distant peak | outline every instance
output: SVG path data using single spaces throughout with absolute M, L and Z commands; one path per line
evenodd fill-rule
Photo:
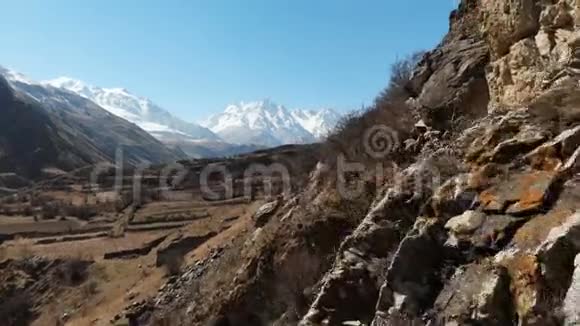
M 113 93 L 114 93 L 126 95 L 131 95 L 131 91 L 130 93 L 129 90 L 125 88 L 107 88 L 103 90 Z
M 14 82 L 18 82 L 26 84 L 33 84 L 35 83 L 26 76 L 25 75 L 10 69 L 0 66 L 0 74 L 4 75 L 5 78 L 10 81 Z
M 45 85 L 53 86 L 54 87 L 59 88 L 70 89 L 68 90 L 78 91 L 82 89 L 92 87 L 84 82 L 70 77 L 63 76 L 50 80 L 40 82 Z

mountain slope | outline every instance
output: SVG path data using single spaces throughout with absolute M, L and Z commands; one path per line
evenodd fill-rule
M 53 168 L 68 170 L 100 162 L 114 162 L 117 149 L 123 149 L 123 160 L 127 163 L 133 165 L 144 163 L 159 163 L 173 161 L 184 157 L 170 150 L 150 135 L 135 125 L 113 115 L 92 102 L 71 92 L 31 83 L 20 75 L 0 67 L 0 75 L 6 76 L 9 80 L 1 78 L 0 110 L 0 172 L 15 172 L 22 176 L 34 178 L 40 177 L 44 169 Z
M 102 88 L 88 85 L 81 81 L 65 77 L 61 77 L 56 79 L 42 82 L 43 85 L 51 86 L 56 88 L 65 89 L 91 100 L 108 111 L 116 115 L 136 124 L 143 129 L 151 134 L 158 139 L 163 141 L 167 138 L 193 139 L 197 140 L 201 139 L 215 141 L 220 140 L 217 136 L 209 130 L 193 123 L 186 122 L 172 115 L 149 99 L 137 96 L 122 88 Z
M 18 97 L 4 78 L 0 75 L 0 136 L 0 172 L 13 172 L 26 177 L 35 178 L 40 176 L 43 168 L 53 167 L 66 170 L 107 159 L 105 155 L 99 151 L 79 150 L 74 143 L 58 132 L 59 126 L 51 119 L 50 114 L 35 103 L 22 96 Z
M 340 120 L 340 115 L 330 109 L 323 109 L 319 111 L 305 110 L 301 110 L 297 109 L 292 111 L 291 114 L 296 121 L 305 129 L 312 134 L 315 138 L 320 139 L 328 135 Z
M 224 113 L 212 116 L 202 124 L 217 134 L 226 141 L 239 144 L 258 144 L 264 146 L 275 146 L 293 143 L 307 143 L 314 142 L 330 130 L 338 119 L 338 115 L 330 110 L 326 110 L 319 112 L 297 110 L 291 111 L 269 100 L 244 103 L 228 106 Z

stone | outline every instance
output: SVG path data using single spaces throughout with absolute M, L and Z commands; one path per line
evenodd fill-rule
M 564 301 L 563 310 L 565 317 L 565 321 L 567 325 L 580 325 L 580 254 L 576 256 L 574 264 L 575 268 L 573 275 L 571 284 L 568 290 Z
M 483 116 L 486 112 L 489 99 L 485 77 L 485 65 L 488 59 L 488 52 L 487 45 L 479 37 L 472 35 L 452 42 L 448 42 L 433 52 L 427 53 L 419 65 L 410 83 L 416 90 L 421 89 L 410 103 L 417 109 L 426 125 L 438 130 L 443 130 L 455 116 L 464 115 L 474 117 Z
M 496 250 L 501 249 L 509 240 L 515 231 L 517 225 L 520 224 L 520 219 L 518 219 L 508 215 L 491 215 L 486 217 L 484 222 L 474 233 L 470 235 L 470 241 L 473 247 L 476 248 Z
M 496 57 L 502 56 L 508 53 L 510 46 L 528 35 L 535 34 L 539 29 L 539 25 L 540 12 L 534 0 L 501 1 L 493 0 L 482 0 L 480 8 L 482 12 L 482 27 L 492 50 L 492 54 Z
M 469 174 L 461 174 L 447 180 L 443 185 L 436 189 L 431 199 L 430 205 L 434 215 L 440 217 L 447 218 L 461 214 L 472 207 L 474 201 L 477 196 L 477 192 L 472 189 L 469 185 Z
M 489 250 L 497 250 L 505 245 L 515 230 L 513 229 L 518 223 L 520 219 L 507 215 L 489 215 L 479 212 L 468 211 L 466 216 L 459 216 L 453 221 L 451 219 L 445 227 L 450 230 L 450 236 L 446 242 L 446 246 L 453 247 L 462 247 L 466 244 L 473 248 Z
M 544 171 L 532 171 L 530 172 L 516 173 L 509 176 L 508 179 L 486 190 L 479 194 L 479 201 L 484 211 L 495 212 L 506 212 L 513 215 L 523 215 L 532 213 L 540 209 L 548 195 L 550 188 L 558 175 L 554 172 Z
M 570 269 L 578 252 L 580 252 L 580 213 L 574 213 L 556 206 L 550 213 L 531 220 L 518 229 L 510 246 L 505 250 L 495 255 L 495 263 L 506 268 L 512 280 L 511 285 L 514 307 L 520 319 L 519 324 L 535 323 L 539 325 L 546 324 L 551 315 L 554 303 L 550 301 L 551 296 L 546 293 L 565 293 L 570 285 Z
M 254 223 L 256 227 L 261 227 L 265 225 L 276 211 L 280 205 L 280 201 L 276 200 L 265 204 L 260 207 L 255 213 L 253 216 Z
M 438 324 L 447 325 L 454 323 L 458 325 L 511 325 L 512 315 L 512 306 L 509 285 L 509 276 L 504 268 L 494 266 L 491 262 L 487 261 L 482 263 L 469 265 L 458 270 L 451 280 L 445 285 L 435 301 L 434 308 Z
M 536 35 L 535 39 L 536 45 L 541 56 L 548 56 L 550 53 L 552 49 L 552 45 L 551 38 L 549 34 L 542 30 Z
M 451 219 L 446 223 L 445 228 L 457 234 L 466 234 L 474 232 L 478 228 L 482 225 L 486 216 L 485 214 L 481 212 L 473 211 L 469 210 L 462 214 Z
M 131 292 L 127 293 L 126 298 L 127 301 L 130 301 L 134 299 L 138 296 L 139 296 L 139 292 L 129 291 Z
M 444 244 L 446 236 L 443 227 L 437 219 L 423 219 L 419 218 L 413 228 L 401 242 L 387 271 L 386 281 L 382 288 L 377 305 L 377 311 L 392 314 L 392 309 L 404 315 L 416 315 L 429 304 L 429 299 L 437 289 L 437 274 L 444 260 Z
M 481 2 L 482 31 L 490 45 L 491 58 L 487 78 L 490 88 L 491 105 L 514 107 L 531 104 L 542 94 L 570 81 L 577 80 L 579 63 L 576 57 L 577 49 L 576 33 L 579 25 L 574 22 L 574 17 L 579 17 L 577 4 L 570 0 L 548 1 L 521 0 L 515 1 L 500 1 L 489 0 Z
M 414 127 L 421 130 L 426 131 L 428 128 L 427 124 L 422 119 L 415 123 Z
M 490 152 L 488 157 L 480 158 L 480 162 L 483 161 L 498 163 L 509 163 L 519 154 L 524 154 L 540 145 L 547 137 L 542 127 L 531 125 L 524 125 L 514 137 L 500 143 Z
M 577 172 L 579 168 L 580 156 L 580 145 L 575 151 L 568 159 L 564 164 L 559 170 L 564 173 L 573 173 Z
M 550 165 L 545 163 L 549 159 L 561 161 L 563 159 L 570 158 L 575 152 L 580 145 L 580 125 L 573 128 L 565 130 L 552 140 L 543 144 L 527 155 L 526 154 L 526 159 L 536 166 L 543 166 Z
M 547 135 L 544 126 L 534 123 L 532 115 L 526 107 L 521 109 L 512 110 L 503 114 L 495 114 L 481 121 L 475 126 L 467 130 L 465 134 L 462 138 L 468 138 L 459 141 L 471 143 L 467 147 L 466 159 L 479 165 L 484 165 L 490 163 L 509 163 L 515 160 L 518 156 L 522 156 L 534 149 L 547 139 Z M 469 137 L 473 140 L 468 141 Z

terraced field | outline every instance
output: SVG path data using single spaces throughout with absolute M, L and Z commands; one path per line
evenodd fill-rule
M 252 156 L 209 162 L 187 162 L 188 173 L 179 185 L 173 184 L 169 192 L 160 182 L 160 166 L 147 170 L 141 179 L 143 188 L 138 197 L 133 190 L 134 178 L 126 176 L 119 182 L 113 171 L 105 172 L 96 185 L 91 184 L 86 171 L 59 176 L 54 182 L 46 181 L 26 187 L 0 198 L 0 277 L 7 276 L 5 284 L 0 284 L 0 296 L 15 287 L 28 296 L 26 304 L 27 311 L 20 324 L 47 325 L 109 325 L 123 309 L 135 303 L 153 299 L 164 283 L 171 282 L 174 273 L 210 259 L 225 248 L 246 238 L 256 229 L 254 215 L 266 202 L 279 198 L 279 190 L 274 198 L 265 192 L 265 177 L 261 175 L 248 175 L 235 169 L 245 169 L 252 161 Z M 199 172 L 208 164 L 223 164 L 233 171 L 233 197 L 207 198 L 200 189 Z M 315 161 L 299 161 L 299 156 L 287 148 L 275 154 L 290 160 L 290 171 L 294 166 L 311 165 L 295 171 L 310 170 Z M 50 278 L 62 274 L 81 278 L 73 284 Z M 283 189 L 279 178 L 267 178 L 275 190 Z M 301 174 L 293 180 L 293 187 L 298 188 L 307 175 Z M 66 266 L 82 266 L 82 271 L 62 271 Z M 212 179 L 209 186 L 219 191 L 220 181 Z M 258 153 L 253 159 L 263 162 L 265 153 Z M 251 195 L 244 194 L 246 184 L 251 184 Z M 271 161 L 271 154 L 266 154 L 267 159 Z

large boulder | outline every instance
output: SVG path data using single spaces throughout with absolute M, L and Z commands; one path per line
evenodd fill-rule
M 441 323 L 447 325 L 455 323 L 457 325 L 510 325 L 513 317 L 511 297 L 509 287 L 510 282 L 509 277 L 505 269 L 497 266 L 487 260 L 479 264 L 473 264 L 459 269 L 438 296 L 434 306 L 435 319 Z
M 545 171 L 530 171 L 532 172 L 515 173 L 509 176 L 508 179 L 486 190 L 479 195 L 479 199 L 482 207 L 485 211 L 502 213 L 503 212 L 514 215 L 523 215 L 537 212 L 542 206 L 550 193 L 550 188 L 556 180 L 557 173 Z
M 562 295 L 568 289 L 570 277 L 572 273 L 574 259 L 580 250 L 580 213 L 572 213 L 562 208 L 557 208 L 548 214 L 533 219 L 520 228 L 515 235 L 511 245 L 505 250 L 495 256 L 495 263 L 506 268 L 512 280 L 510 285 L 515 309 L 522 324 L 534 323 L 542 326 L 554 317 L 556 310 L 563 299 Z
M 447 241 L 447 245 L 454 247 L 465 247 L 462 245 L 476 249 L 491 250 L 498 250 L 509 240 L 520 220 L 508 215 L 487 215 L 481 212 L 473 211 L 468 211 L 463 214 L 455 217 L 448 221 L 445 226 L 449 231 L 450 236 Z
M 481 28 L 490 47 L 491 61 L 487 76 L 493 105 L 512 107 L 528 104 L 545 91 L 577 76 L 575 70 L 578 43 L 577 38 L 578 26 L 576 22 L 578 15 L 578 4 L 572 0 L 547 1 L 527 0 L 506 1 L 486 0 L 481 2 Z
M 485 68 L 489 60 L 489 49 L 481 34 L 477 24 L 478 6 L 476 1 L 463 0 L 459 8 L 451 14 L 450 31 L 441 44 L 434 50 L 425 54 L 414 73 L 409 85 L 412 95 L 412 99 L 409 103 L 419 111 L 426 124 L 437 129 L 446 129 L 462 116 L 474 118 L 484 116 L 487 112 L 487 107 L 489 100 L 488 86 L 485 76 Z
M 442 224 L 436 219 L 420 219 L 402 241 L 387 272 L 387 278 L 385 283 L 382 287 L 377 305 L 377 310 L 375 321 L 385 321 L 393 322 L 392 316 L 417 316 L 431 305 L 440 287 L 440 271 L 445 261 L 445 250 L 443 246 L 446 236 Z
M 453 116 L 467 115 L 473 117 L 479 117 L 485 115 L 489 98 L 485 77 L 484 68 L 488 59 L 488 54 L 485 42 L 477 39 L 467 39 L 442 45 L 432 52 L 426 54 L 421 62 L 413 80 L 417 93 L 410 104 L 418 109 L 427 124 L 437 129 L 443 129 L 450 125 Z
M 273 216 L 280 205 L 280 200 L 274 200 L 276 201 L 269 202 L 263 205 L 254 213 L 253 217 L 254 223 L 257 228 L 263 227 L 264 225 L 268 223 L 269 219 Z

